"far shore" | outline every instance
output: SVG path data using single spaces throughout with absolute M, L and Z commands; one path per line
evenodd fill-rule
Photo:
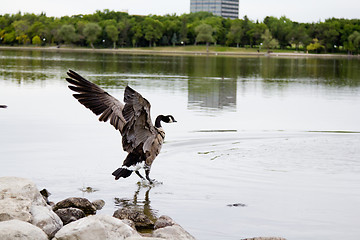
M 288 57 L 311 58 L 360 58 L 360 55 L 334 54 L 319 54 L 298 52 L 294 51 L 294 52 L 289 51 L 283 52 L 267 52 L 266 50 L 258 51 L 252 49 L 252 51 L 233 48 L 226 49 L 225 51 L 216 51 L 216 47 L 209 48 L 209 52 L 206 51 L 205 47 L 197 50 L 192 50 L 192 48 L 182 47 L 163 47 L 141 48 L 118 48 L 114 49 L 110 48 L 96 48 L 94 49 L 90 48 L 72 47 L 64 46 L 60 47 L 54 46 L 43 47 L 23 46 L 0 46 L 0 50 L 38 51 L 61 52 L 91 52 L 100 53 L 123 54 L 136 54 L 159 55 L 177 55 L 200 56 L 239 56 L 268 57 Z M 231 49 L 235 49 L 237 51 L 231 51 Z

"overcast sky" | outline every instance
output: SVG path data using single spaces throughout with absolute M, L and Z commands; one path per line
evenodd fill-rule
M 0 9 L 0 14 L 23 12 L 28 12 L 37 14 L 44 12 L 49 16 L 54 16 L 58 17 L 66 15 L 83 14 L 88 14 L 93 13 L 97 10 L 109 9 L 116 11 L 121 11 L 126 10 L 130 14 L 148 15 L 149 14 L 160 15 L 177 13 L 175 14 L 179 15 L 190 12 L 190 0 L 70 0 L 63 0 L 59 1 L 49 0 L 1 0 Z M 324 20 L 331 17 L 352 19 L 353 18 L 360 18 L 360 0 L 300 0 L 296 1 L 286 0 L 240 0 L 240 18 L 246 15 L 252 20 L 257 20 L 261 21 L 267 16 L 271 16 L 280 17 L 284 15 L 294 21 L 303 22 L 316 22 Z

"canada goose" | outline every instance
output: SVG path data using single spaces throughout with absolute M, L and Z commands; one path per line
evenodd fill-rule
M 125 88 L 124 97 L 125 105 L 95 84 L 87 80 L 70 69 L 66 74 L 70 77 L 65 79 L 70 83 L 69 88 L 77 93 L 73 95 L 80 103 L 97 115 L 100 115 L 99 121 L 107 122 L 109 120 L 110 124 L 114 126 L 116 130 L 119 130 L 122 136 L 122 142 L 123 148 L 128 154 L 121 167 L 116 170 L 112 173 L 116 180 L 122 177 L 125 178 L 131 175 L 133 171 L 142 179 L 145 178 L 138 172 L 142 168 L 145 170 L 146 178 L 151 184 L 153 181 L 149 176 L 151 166 L 154 160 L 161 150 L 165 135 L 161 125 L 161 121 L 168 123 L 176 122 L 173 116 L 169 115 L 166 116 L 162 115 L 157 116 L 154 127 L 151 121 L 150 112 L 150 103 L 137 92 L 128 86 Z

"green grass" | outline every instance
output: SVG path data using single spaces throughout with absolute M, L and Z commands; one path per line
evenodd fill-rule
M 178 51 L 187 52 L 185 51 L 194 52 L 206 52 L 206 46 L 204 45 L 190 45 L 186 46 L 174 46 L 176 47 L 170 46 L 148 47 L 137 48 L 140 49 L 145 50 L 164 51 L 174 51 L 174 52 Z M 245 48 L 241 47 L 241 48 L 222 46 L 218 45 L 219 46 L 215 46 L 211 45 L 213 46 L 209 46 L 209 52 L 241 52 L 248 53 L 252 52 L 254 53 L 258 51 L 258 48 Z M 296 51 L 292 49 L 271 49 L 272 52 L 278 52 L 293 53 Z M 260 52 L 267 52 L 267 50 L 262 48 Z

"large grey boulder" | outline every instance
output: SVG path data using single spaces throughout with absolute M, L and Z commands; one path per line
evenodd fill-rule
M 0 239 L 3 240 L 48 240 L 48 236 L 39 228 L 27 222 L 22 221 L 18 220 L 14 219 L 16 220 L 12 220 L 0 222 Z
M 195 240 L 195 238 L 178 224 L 171 219 L 170 217 L 166 216 L 162 216 L 156 221 L 155 226 L 156 230 L 153 232 L 152 236 L 158 238 L 166 239 L 171 240 Z
M 63 225 L 61 219 L 52 211 L 51 207 L 47 204 L 34 183 L 30 180 L 16 177 L 0 177 L 0 221 L 5 221 L 15 219 L 31 223 L 39 227 L 51 238 Z
M 126 224 L 120 220 L 110 216 L 102 215 L 92 215 L 87 217 L 86 217 L 70 223 L 57 232 L 53 240 L 96 240 L 100 239 L 105 240 L 119 240 L 126 239 L 130 237 L 134 237 L 135 238 L 140 236 L 136 231 Z

